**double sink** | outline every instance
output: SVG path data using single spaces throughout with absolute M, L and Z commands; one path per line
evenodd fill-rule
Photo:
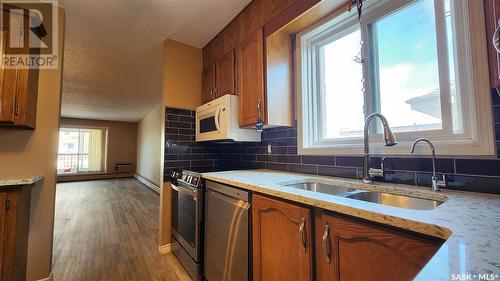
M 326 183 L 313 179 L 308 179 L 302 181 L 290 183 L 281 183 L 281 185 L 293 188 L 332 195 L 379 204 L 406 209 L 423 210 L 431 210 L 436 208 L 444 202 L 439 200 L 401 195 L 378 191 L 372 191 L 358 188 L 348 187 L 344 185 Z

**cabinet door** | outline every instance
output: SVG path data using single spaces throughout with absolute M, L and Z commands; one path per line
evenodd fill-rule
M 348 218 L 323 214 L 318 213 L 315 220 L 316 238 L 316 273 L 317 281 L 336 280 L 378 280 L 382 281 L 389 280 L 412 280 L 420 270 L 435 253 L 441 244 L 441 240 L 430 238 L 426 239 L 388 228 Z
M 202 88 L 202 95 L 203 103 L 205 103 L 209 102 L 214 99 L 215 99 L 215 95 L 216 75 L 216 66 L 217 65 L 213 64 L 207 68 L 203 71 Z
M 237 49 L 238 71 L 238 82 L 240 108 L 239 113 L 239 121 L 240 127 L 249 127 L 254 125 L 260 115 L 263 121 L 266 122 L 266 105 L 264 89 L 264 67 L 263 54 L 264 50 L 263 45 L 263 30 L 260 28 L 249 36 L 246 40 L 239 45 Z
M 6 69 L 0 64 L 0 124 L 14 124 L 15 118 L 16 96 L 16 85 L 17 73 L 16 69 Z M 17 28 L 21 28 L 20 23 L 22 21 L 17 21 L 18 17 L 13 17 L 11 24 L 9 21 L 10 17 L 7 11 L 2 10 L 3 29 L 1 30 L 0 47 L 0 54 L 2 58 L 6 52 L 7 46 L 8 36 L 16 38 L 21 36 L 20 33 L 10 34 L 8 32 L 10 25 L 18 25 Z M 21 40 L 19 37 L 17 40 Z
M 496 0 L 485 0 L 485 10 L 487 33 L 487 40 L 488 46 L 490 75 L 491 83 L 493 87 L 500 87 L 500 53 L 497 52 L 493 46 L 492 41 L 493 35 L 496 29 L 500 27 L 499 21 L 500 19 L 500 1 Z
M 291 280 L 304 281 L 311 280 L 311 265 L 312 261 L 311 236 L 311 219 L 310 210 L 299 206 L 257 195 L 254 194 L 252 211 L 253 227 L 252 235 L 253 239 L 253 280 L 260 281 L 270 281 Z
M 216 70 L 217 74 L 216 81 L 217 81 L 216 92 L 215 94 L 217 98 L 227 94 L 235 94 L 235 61 L 234 50 L 232 50 L 226 54 L 218 60 Z
M 0 272 L 4 272 L 3 263 L 4 244 L 6 244 L 3 242 L 5 238 L 4 231 L 5 233 L 5 229 L 6 209 L 6 193 L 2 192 L 1 194 L 0 192 L 0 254 L 1 252 L 0 256 Z M 0 280 L 2 280 L 1 277 L 2 277 L 0 273 Z

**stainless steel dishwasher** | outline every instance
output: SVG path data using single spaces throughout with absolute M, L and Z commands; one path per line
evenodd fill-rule
M 206 182 L 205 211 L 205 261 L 204 268 L 206 281 L 244 281 L 248 280 L 248 265 L 249 261 L 248 252 L 249 247 L 248 230 L 250 202 L 249 201 L 249 192 L 241 190 L 225 185 L 209 181 Z

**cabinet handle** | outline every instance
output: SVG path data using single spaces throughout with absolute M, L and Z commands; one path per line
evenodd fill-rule
M 306 251 L 306 245 L 305 228 L 305 218 L 302 218 L 302 220 L 300 224 L 299 231 L 299 235 L 300 243 L 304 252 Z
M 216 86 L 214 90 L 214 95 L 213 93 L 214 99 L 217 95 L 217 93 L 218 87 Z
M 10 210 L 11 206 L 11 201 L 10 200 L 6 200 L 5 208 L 6 210 Z
M 322 238 L 323 246 L 325 253 L 325 259 L 328 264 L 332 263 L 331 262 L 331 252 L 329 240 L 330 240 L 329 235 L 329 233 L 330 227 L 328 223 L 326 223 L 324 233 Z
M 493 40 L 492 38 L 493 45 L 497 52 L 500 53 L 500 19 L 498 22 L 498 25 L 493 35 Z

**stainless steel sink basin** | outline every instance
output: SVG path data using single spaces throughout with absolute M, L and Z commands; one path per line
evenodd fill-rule
M 281 183 L 281 185 L 293 188 L 322 193 L 352 199 L 401 208 L 419 210 L 432 210 L 445 202 L 437 200 L 420 198 L 377 191 L 372 191 L 349 187 L 339 184 L 331 184 L 312 179 L 297 182 L 287 182 Z
M 317 182 L 311 181 L 305 181 L 303 182 L 287 184 L 284 184 L 284 186 L 311 191 L 333 195 L 339 195 L 357 190 L 358 189 L 348 188 L 342 186 Z
M 431 210 L 437 207 L 443 203 L 443 202 L 435 200 L 412 197 L 401 195 L 397 195 L 383 192 L 367 191 L 362 191 L 354 193 L 345 196 L 345 197 L 379 204 L 402 208 L 408 209 L 423 210 Z

